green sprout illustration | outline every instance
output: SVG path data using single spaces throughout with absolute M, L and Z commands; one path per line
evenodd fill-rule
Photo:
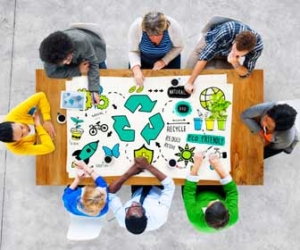
M 83 123 L 83 121 L 81 118 L 80 120 L 78 116 L 77 118 L 75 117 L 71 117 L 71 119 L 75 124 L 75 128 L 77 129 L 81 127 L 82 126 L 78 123 Z

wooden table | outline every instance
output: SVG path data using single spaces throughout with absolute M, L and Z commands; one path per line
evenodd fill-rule
M 263 102 L 263 70 L 254 70 L 250 77 L 244 79 L 239 77 L 234 70 L 204 70 L 201 74 L 227 74 L 227 82 L 234 84 L 233 93 L 232 128 L 231 135 L 231 166 L 233 179 L 240 185 L 263 185 L 263 145 L 257 136 L 252 135 L 248 128 L 242 122 L 240 118 L 241 112 L 252 105 Z M 53 153 L 46 155 L 36 157 L 36 185 L 65 185 L 71 183 L 72 179 L 69 179 L 66 170 L 67 145 L 66 140 L 66 125 L 60 125 L 55 121 L 60 103 L 60 92 L 65 89 L 65 79 L 51 79 L 46 76 L 44 70 L 38 69 L 36 72 L 36 92 L 41 91 L 45 93 L 50 103 L 52 120 L 57 134 L 55 141 L 56 149 Z M 159 71 L 143 70 L 145 77 L 158 76 L 190 75 L 192 70 L 161 70 Z M 101 76 L 132 77 L 132 72 L 129 70 L 110 70 L 101 70 Z M 158 184 L 157 178 L 131 177 L 125 184 Z M 184 184 L 184 179 L 174 179 L 176 185 L 180 185 Z M 218 182 L 212 181 L 202 181 L 198 184 L 218 184 Z M 118 177 L 105 177 L 106 181 L 110 183 Z M 93 182 L 90 178 L 85 180 L 85 184 Z

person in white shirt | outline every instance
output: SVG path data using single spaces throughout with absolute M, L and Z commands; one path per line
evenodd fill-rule
M 146 158 L 135 158 L 135 162 L 132 167 L 109 186 L 109 200 L 110 206 L 120 226 L 125 227 L 130 232 L 134 234 L 140 234 L 146 231 L 151 231 L 160 228 L 167 220 L 168 214 L 171 204 L 175 189 L 175 185 L 172 179 L 147 162 Z M 139 173 L 146 170 L 153 174 L 161 183 L 163 187 L 162 188 L 155 186 L 141 186 L 134 191 L 130 200 L 123 205 L 120 199 L 116 194 L 116 193 L 127 180 L 132 176 Z

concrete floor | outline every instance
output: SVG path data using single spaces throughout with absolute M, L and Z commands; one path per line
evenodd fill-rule
M 281 100 L 300 99 L 299 71 L 300 61 L 300 27 L 299 16 L 300 2 L 289 0 L 284 1 L 276 0 L 213 0 L 209 1 L 185 0 L 146 0 L 142 1 L 124 0 L 75 0 L 71 1 L 57 0 L 44 1 L 28 0 L 0 0 L 0 77 L 1 81 L 0 102 L 0 115 L 4 115 L 12 108 L 35 91 L 35 69 L 43 67 L 37 51 L 43 38 L 53 31 L 64 29 L 70 22 L 95 22 L 101 25 L 108 44 L 108 68 L 127 68 L 127 32 L 132 20 L 151 10 L 157 10 L 169 15 L 178 20 L 184 30 L 186 46 L 182 54 L 184 67 L 187 58 L 198 38 L 200 30 L 208 19 L 215 14 L 231 16 L 243 21 L 261 34 L 266 48 L 256 66 L 265 70 L 265 100 Z M 285 249 L 294 250 L 299 249 L 300 218 L 299 214 L 300 200 L 299 177 L 299 147 L 290 155 L 281 154 L 265 161 L 265 186 L 240 187 L 240 221 L 232 228 L 214 235 L 207 235 L 196 232 L 188 222 L 183 206 L 179 188 L 176 192 L 167 223 L 159 230 L 138 236 L 132 235 L 118 226 L 115 220 L 106 225 L 98 239 L 88 242 L 69 242 L 66 238 L 69 217 L 62 205 L 60 198 L 64 187 L 47 187 L 35 186 L 35 157 L 18 157 L 6 151 L 0 151 L 0 221 L 0 250 L 20 250 L 105 249 L 132 249 L 181 249 L 255 249 L 266 250 Z M 128 198 L 130 190 L 126 186 L 121 192 L 124 199 Z

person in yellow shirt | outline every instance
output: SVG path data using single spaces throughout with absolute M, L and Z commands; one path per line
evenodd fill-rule
M 40 155 L 47 154 L 54 151 L 55 147 L 53 141 L 55 135 L 55 131 L 51 121 L 50 110 L 50 106 L 45 94 L 42 91 L 33 95 L 11 110 L 4 119 L 4 122 L 0 123 L 0 141 L 5 142 L 7 149 L 14 153 L 21 155 Z M 40 113 L 43 118 L 43 126 L 40 119 L 40 118 Z M 40 143 L 36 143 L 38 138 Z

